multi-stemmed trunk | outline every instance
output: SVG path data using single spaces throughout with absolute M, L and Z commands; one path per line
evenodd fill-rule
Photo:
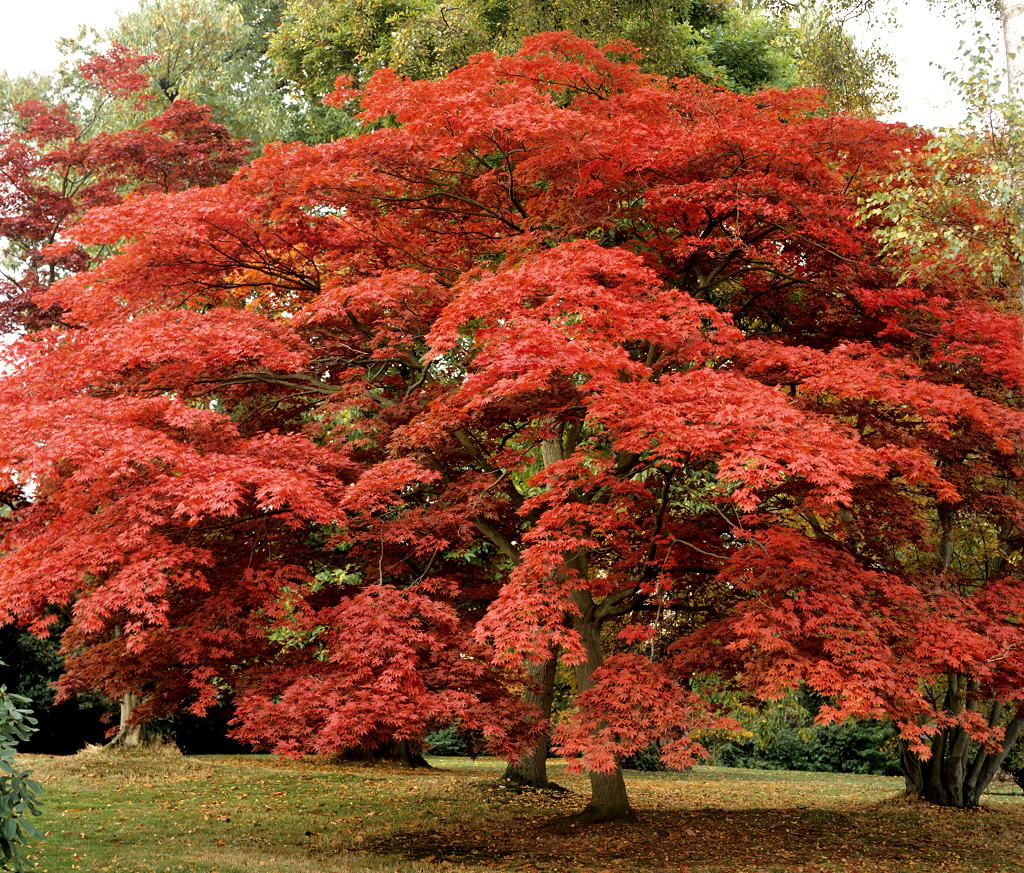
M 1018 713 L 1006 726 L 1002 741 L 997 749 L 990 750 L 975 741 L 962 728 L 949 728 L 936 732 L 932 742 L 930 756 L 926 759 L 910 750 L 904 741 L 899 741 L 901 768 L 904 776 L 906 795 L 919 797 L 936 805 L 959 808 L 973 808 L 978 806 L 982 796 L 1017 741 L 1024 727 L 1024 715 Z M 976 708 L 977 704 L 969 699 L 976 686 L 958 673 L 947 676 L 946 711 L 954 716 L 962 711 L 965 698 L 967 706 Z M 997 701 L 990 707 L 988 721 L 991 728 L 1000 724 L 1004 706 Z
M 637 817 L 629 802 L 621 767 L 610 773 L 590 772 L 589 776 L 591 785 L 591 798 L 586 808 L 574 818 L 581 823 L 595 823 L 605 821 L 632 821 Z M 592 673 L 604 662 L 600 636 L 600 621 L 596 615 L 596 605 L 588 592 L 577 592 L 574 598 L 580 615 L 572 617 L 573 629 L 578 633 L 587 659 L 574 667 L 578 693 L 592 687 Z M 545 734 L 538 742 L 531 754 L 508 766 L 502 780 L 521 786 L 548 788 L 554 784 L 548 781 L 546 763 L 549 736 Z M 536 684 L 523 696 L 526 701 L 538 707 L 546 720 L 550 720 L 557 659 L 552 658 L 531 668 L 530 675 Z
M 604 662 L 600 634 L 603 617 L 598 615 L 598 607 L 589 592 L 580 589 L 574 593 L 574 605 L 579 614 L 571 616 L 572 627 L 578 634 L 586 656 L 584 662 L 575 666 L 577 693 L 581 693 L 592 687 L 592 674 Z M 579 823 L 594 823 L 604 821 L 632 821 L 637 817 L 629 802 L 621 767 L 610 773 L 589 772 L 592 795 L 587 807 L 575 818 Z M 546 770 L 548 737 L 539 740 L 530 756 L 507 768 L 503 778 L 509 782 L 536 787 L 550 787 Z M 553 658 L 531 668 L 530 675 L 537 685 L 526 692 L 525 699 L 538 707 L 545 718 L 550 719 L 557 660 Z M 547 440 L 541 446 L 541 458 L 545 467 L 571 457 L 582 427 L 580 422 L 564 428 L 561 437 Z M 521 558 L 518 548 L 486 519 L 476 518 L 473 522 L 503 553 L 517 563 Z M 573 573 L 579 581 L 588 579 L 588 558 L 584 550 L 564 555 L 564 572 Z

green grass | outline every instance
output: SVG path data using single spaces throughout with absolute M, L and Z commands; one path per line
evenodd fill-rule
M 283 761 L 261 756 L 184 758 L 171 750 L 139 752 L 87 752 L 69 759 L 23 756 L 46 788 L 45 816 L 38 821 L 50 837 L 36 852 L 43 873 L 115 871 L 122 873 L 439 873 L 446 871 L 660 871 L 790 873 L 903 870 L 919 873 L 1024 872 L 1024 799 L 1018 794 L 990 798 L 985 811 L 964 813 L 898 800 L 900 780 L 877 777 L 699 767 L 687 773 L 626 774 L 630 794 L 640 814 L 639 824 L 577 828 L 559 819 L 585 804 L 586 780 L 566 774 L 562 762 L 552 762 L 552 776 L 571 792 L 516 794 L 495 786 L 503 764 L 494 760 L 435 759 L 435 770 L 405 771 L 383 766 L 331 765 L 315 761 Z

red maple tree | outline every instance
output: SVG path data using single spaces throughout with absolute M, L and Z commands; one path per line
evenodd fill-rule
M 992 751 L 1011 736 L 981 692 L 1013 709 L 1021 665 L 1014 535 L 1002 535 L 1004 560 L 984 579 L 941 558 L 957 518 L 981 517 L 993 537 L 1020 512 L 1016 494 L 998 484 L 1016 475 L 1023 420 L 1011 401 L 1020 372 L 1019 320 L 999 293 L 950 270 L 941 286 L 902 285 L 855 207 L 886 169 L 922 146 L 922 137 L 896 125 L 819 114 L 813 91 L 738 96 L 694 81 L 666 81 L 570 35 L 542 34 L 511 59 L 482 55 L 441 82 L 412 82 L 382 71 L 357 95 L 372 133 L 320 146 L 280 146 L 222 185 L 140 197 L 91 212 L 75 230 L 81 245 L 120 245 L 120 252 L 37 298 L 61 309 L 69 331 L 29 337 L 11 351 L 15 374 L 0 391 L 2 467 L 37 493 L 6 522 L 0 600 L 9 614 L 44 625 L 52 607 L 75 603 L 69 686 L 146 684 L 150 709 L 185 697 L 201 709 L 228 686 L 237 694 L 238 736 L 290 754 L 421 736 L 431 725 L 457 719 L 508 753 L 522 750 L 545 725 L 514 698 L 525 668 L 560 656 L 577 669 L 576 714 L 556 732 L 556 744 L 592 775 L 587 821 L 632 815 L 617 759 L 658 741 L 667 764 L 684 767 L 700 751 L 692 731 L 722 723 L 687 685 L 694 670 L 735 670 L 762 696 L 803 681 L 834 700 L 834 715 L 887 715 L 900 725 L 909 771 L 953 718 L 967 747 Z M 693 616 L 671 659 L 653 661 L 645 643 L 665 633 L 664 612 Z M 937 712 L 925 683 L 967 675 L 961 712 Z M 601 629 L 615 619 L 632 651 L 604 660 Z

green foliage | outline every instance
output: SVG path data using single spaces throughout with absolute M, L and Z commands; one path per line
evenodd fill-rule
M 27 816 L 40 816 L 39 802 L 42 792 L 38 783 L 28 777 L 32 771 L 19 768 L 14 760 L 17 744 L 26 740 L 35 729 L 35 721 L 28 706 L 31 702 L 28 698 L 8 692 L 6 686 L 0 684 L 0 854 L 0 868 L 21 871 L 29 865 L 23 851 L 32 841 L 42 839 L 43 835 L 28 821 Z
M 675 77 L 693 76 L 744 91 L 797 84 L 798 72 L 791 53 L 795 35 L 785 18 L 774 19 L 754 6 L 721 0 L 546 0 L 512 4 L 498 0 L 283 0 L 281 23 L 270 42 L 269 52 L 279 71 L 293 88 L 296 102 L 307 105 L 308 137 L 315 135 L 316 125 L 329 125 L 319 131 L 322 138 L 357 129 L 335 112 L 332 119 L 318 105 L 319 98 L 333 89 L 336 76 L 344 74 L 363 84 L 377 69 L 388 67 L 413 78 L 438 78 L 464 64 L 472 54 L 486 50 L 509 54 L 517 50 L 525 37 L 548 30 L 568 30 L 601 44 L 627 39 L 643 53 L 643 66 L 650 71 Z
M 739 730 L 710 732 L 699 738 L 709 750 L 711 763 L 725 766 L 775 770 L 796 770 L 897 776 L 900 772 L 898 752 L 892 726 L 885 722 L 848 720 L 838 724 L 815 725 L 815 719 L 824 701 L 804 688 L 788 692 L 780 700 L 753 706 L 733 685 L 720 683 L 717 677 L 705 676 L 696 680 L 703 694 L 727 712 L 739 725 Z
M 426 736 L 427 752 L 432 755 L 445 756 L 464 757 L 469 755 L 465 733 L 457 725 L 453 724 L 445 728 L 430 732 Z
M 48 708 L 54 704 L 55 690 L 53 686 L 63 669 L 63 659 L 59 652 L 59 643 L 52 639 L 41 639 L 15 627 L 7 626 L 0 630 L 0 664 L 5 668 L 2 672 L 4 685 L 13 693 L 29 698 L 33 703 L 34 713 L 37 718 L 40 710 Z
M 806 730 L 795 727 L 776 733 L 770 746 L 761 746 L 754 739 L 746 742 L 726 741 L 717 749 L 717 762 L 723 766 L 776 770 L 796 770 L 895 776 L 901 771 L 892 728 L 888 723 L 850 720 L 841 724 L 825 726 L 810 725 Z
M 997 59 L 997 47 L 985 43 L 983 34 L 977 33 L 977 42 L 962 50 L 970 71 L 961 77 L 946 73 L 946 78 L 957 87 L 969 114 L 956 130 L 946 131 L 932 142 L 932 148 L 916 161 L 909 161 L 861 205 L 862 220 L 876 224 L 875 233 L 894 260 L 902 257 L 907 265 L 902 277 L 927 282 L 946 275 L 954 265 L 980 280 L 995 283 L 1018 284 L 1019 265 L 1024 255 L 1024 208 L 1020 196 L 1024 168 L 1021 163 L 1024 132 L 1019 101 L 1005 96 L 1004 73 Z
M 826 88 L 826 104 L 830 109 L 865 116 L 871 116 L 895 110 L 899 95 L 895 84 L 896 68 L 895 59 L 876 43 L 860 48 L 845 27 L 841 11 L 831 5 L 805 4 L 792 19 L 792 25 L 787 35 L 786 49 L 794 61 L 799 84 Z
M 647 749 L 637 752 L 622 760 L 621 765 L 623 769 L 644 772 L 659 772 L 667 769 L 661 759 L 660 750 L 656 744 L 652 744 Z
M 732 91 L 753 92 L 765 87 L 787 87 L 797 84 L 797 71 L 793 59 L 787 52 L 787 42 L 791 41 L 789 30 L 784 21 L 772 20 L 759 11 L 745 13 L 731 9 L 722 26 L 710 30 L 707 36 L 708 56 L 717 73 L 717 78 Z

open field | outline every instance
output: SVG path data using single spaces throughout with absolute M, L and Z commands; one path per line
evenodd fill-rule
M 168 750 L 144 753 L 83 753 L 73 758 L 21 756 L 46 788 L 46 812 L 40 826 L 51 835 L 37 853 L 41 872 L 134 873 L 426 873 L 556 871 L 692 871 L 696 873 L 807 873 L 821 871 L 879 871 L 1024 873 L 1024 799 L 1017 788 L 1000 784 L 982 812 L 962 813 L 896 800 L 901 780 L 864 776 L 698 768 L 684 774 L 626 774 L 630 792 L 641 818 L 635 825 L 603 825 L 584 829 L 556 821 L 584 804 L 586 782 L 564 773 L 564 763 L 552 762 L 552 774 L 571 792 L 515 794 L 494 785 L 502 766 L 498 761 L 436 758 L 434 770 L 406 771 L 389 767 L 282 761 L 260 756 L 187 758 Z

